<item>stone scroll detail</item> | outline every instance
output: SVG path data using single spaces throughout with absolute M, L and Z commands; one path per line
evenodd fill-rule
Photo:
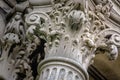
M 108 54 L 109 59 L 112 60 L 117 59 L 118 54 L 120 45 L 120 35 L 119 31 L 116 30 L 111 27 L 106 25 L 105 20 L 110 16 L 110 12 L 112 8 L 112 4 L 108 0 L 104 2 L 104 1 L 99 4 L 95 7 L 95 10 L 90 10 L 89 8 L 88 1 L 86 0 L 78 0 L 80 1 L 74 0 L 43 0 L 42 4 L 37 4 L 42 1 L 39 1 L 35 0 L 35 1 L 30 0 L 26 1 L 22 0 L 24 1 L 18 1 L 18 3 L 14 8 L 14 15 L 10 13 L 11 17 L 7 24 L 4 32 L 4 36 L 1 39 L 2 49 L 2 53 L 0 59 L 0 64 L 6 65 L 4 69 L 6 73 L 8 72 L 7 77 L 5 76 L 6 79 L 13 80 L 19 80 L 17 79 L 26 80 L 63 80 L 61 79 L 70 80 L 88 80 L 88 77 L 87 68 L 93 63 L 95 55 L 99 53 L 104 53 Z M 32 63 L 35 60 L 32 56 L 34 52 L 38 47 L 42 43 L 41 40 L 45 40 L 44 49 L 45 58 L 41 63 L 41 54 L 37 55 L 36 55 L 38 60 L 37 61 L 39 64 L 36 68 L 38 67 L 38 72 L 35 77 L 33 70 Z M 27 4 L 23 7 L 21 7 L 25 4 Z M 0 65 L 1 70 L 2 66 Z M 4 75 L 5 74 L 0 74 L 0 75 Z M 41 9 L 45 9 L 44 11 Z M 43 6 L 45 5 L 46 7 Z
M 27 15 L 28 11 L 27 10 L 28 6 L 28 2 L 26 1 L 19 1 L 18 4 L 16 4 L 12 10 L 8 15 L 9 18 L 10 16 L 10 19 L 8 19 L 8 23 L 6 25 L 5 29 L 4 34 L 0 41 L 1 43 L 1 51 L 2 51 L 0 55 L 0 72 L 4 72 L 2 73 L 0 73 L 0 77 L 1 76 L 6 80 L 34 80 L 33 73 L 31 65 L 32 63 L 32 58 L 30 61 L 30 56 L 35 50 L 37 46 L 40 41 L 41 40 L 37 38 L 35 42 L 31 42 L 33 41 L 28 37 L 28 35 L 26 31 L 28 31 L 28 27 L 27 29 L 25 21 L 24 18 L 26 13 Z M 26 8 L 26 12 L 25 10 Z

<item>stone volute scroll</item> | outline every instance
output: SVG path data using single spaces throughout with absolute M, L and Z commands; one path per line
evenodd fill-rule
M 11 18 L 6 22 L 5 29 L 2 38 L 0 38 L 1 47 L 0 60 L 0 71 L 4 71 L 4 73 L 0 73 L 0 76 L 3 76 L 4 79 L 9 80 L 89 80 L 89 76 L 87 70 L 90 65 L 93 64 L 95 55 L 103 53 L 107 54 L 109 59 L 113 60 L 117 59 L 119 51 L 120 45 L 120 31 L 113 27 L 114 26 L 110 26 L 106 23 L 111 15 L 111 11 L 113 7 L 111 0 L 108 0 L 100 1 L 99 4 L 95 5 L 94 9 L 91 9 L 90 1 L 88 0 L 14 0 L 17 2 L 16 3 L 12 8 L 7 17 Z M 44 41 L 44 45 L 43 43 L 42 41 Z M 43 48 L 43 52 L 42 50 L 41 48 Z

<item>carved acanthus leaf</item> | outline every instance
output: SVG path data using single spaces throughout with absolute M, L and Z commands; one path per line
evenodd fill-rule
M 42 63 L 40 63 L 39 69 L 39 74 L 43 73 L 41 69 L 44 67 L 43 71 L 44 70 L 50 70 L 46 68 L 49 67 L 55 67 L 54 65 L 59 64 L 57 68 L 53 68 L 53 71 L 62 66 L 64 70 L 68 69 L 70 70 L 76 68 L 73 72 L 74 74 L 78 76 L 80 71 L 76 72 L 78 68 L 85 72 L 90 64 L 93 63 L 93 59 L 98 52 L 102 53 L 103 52 L 108 54 L 112 60 L 117 58 L 120 45 L 120 33 L 114 29 L 106 25 L 105 22 L 106 16 L 109 17 L 110 15 L 110 11 L 112 7 L 111 3 L 109 1 L 105 2 L 102 2 L 96 6 L 94 11 L 89 10 L 87 0 L 52 0 L 51 3 L 51 10 L 45 12 L 40 9 L 44 7 L 46 11 L 48 6 L 45 7 L 43 6 L 37 4 L 31 4 L 35 1 L 30 1 L 30 6 L 34 8 L 29 8 L 27 4 L 24 7 L 23 4 L 24 0 L 19 0 L 21 1 L 17 1 L 20 5 L 16 5 L 14 9 L 17 9 L 12 17 L 8 23 L 5 30 L 5 34 L 1 41 L 4 47 L 6 45 L 8 49 L 6 50 L 5 48 L 2 50 L 8 54 L 2 54 L 3 59 L 0 60 L 6 61 L 7 64 L 11 64 L 6 68 L 9 68 L 10 66 L 10 70 L 15 70 L 13 71 L 9 71 L 16 75 L 15 79 L 29 80 L 33 80 L 35 77 L 33 79 L 33 74 L 31 65 L 34 58 L 32 56 L 32 60 L 30 57 L 41 43 L 41 40 L 45 40 L 45 42 L 46 42 L 44 46 L 45 52 L 45 57 Z M 43 76 L 41 80 L 45 80 Z M 27 11 L 28 9 L 32 10 L 31 11 Z M 45 1 L 49 3 L 51 1 Z M 25 1 L 25 3 L 28 3 L 26 0 Z M 37 61 L 40 62 L 40 59 Z M 71 66 L 66 66 L 66 65 L 70 65 Z M 85 2 L 85 4 L 81 3 Z M 54 61 L 58 61 L 58 63 L 56 62 Z M 46 61 L 49 60 L 50 58 L 50 61 Z
M 20 43 L 20 42 L 25 40 L 25 27 L 22 17 L 22 13 L 18 12 L 15 14 L 15 15 L 10 21 L 7 25 L 5 30 L 5 34 L 3 38 L 4 44 L 6 42 L 7 43 L 11 43 L 12 44 L 16 43 Z

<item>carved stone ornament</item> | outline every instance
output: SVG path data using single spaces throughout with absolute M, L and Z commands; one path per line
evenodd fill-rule
M 97 54 L 102 53 L 106 53 L 111 61 L 112 60 L 118 59 L 117 58 L 119 52 L 120 42 L 120 31 L 110 26 L 109 26 L 105 23 L 107 20 L 111 15 L 110 13 L 113 6 L 111 2 L 112 1 L 106 0 L 101 2 L 95 6 L 94 10 L 91 10 L 89 6 L 89 0 L 16 0 L 16 5 L 14 5 L 10 12 L 9 12 L 7 17 L 11 17 L 7 21 L 6 25 L 3 25 L 6 23 L 0 23 L 3 26 L 5 26 L 5 28 L 1 28 L 5 31 L 4 32 L 0 40 L 1 45 L 0 62 L 0 76 L 1 76 L 6 80 L 89 80 L 88 72 L 87 71 L 88 67 L 92 64 L 94 60 L 93 59 Z M 35 50 L 36 51 L 41 44 L 45 48 L 42 54 L 42 49 L 39 49 L 39 54 L 36 54 Z M 43 40 L 45 44 L 42 44 Z M 33 69 L 37 67 L 37 70 Z M 43 54 L 45 55 L 43 59 Z M 1 20 L 3 19 L 2 17 Z

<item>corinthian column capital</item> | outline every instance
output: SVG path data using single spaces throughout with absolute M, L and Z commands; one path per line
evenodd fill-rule
M 83 2 L 84 1 L 67 0 L 69 1 L 64 0 L 60 0 L 56 1 L 57 0 L 52 0 L 51 5 L 52 3 L 52 10 L 49 12 L 34 11 L 34 10 L 26 16 L 26 22 L 28 26 L 28 28 L 33 28 L 34 26 L 34 31 L 36 35 L 45 40 L 46 40 L 45 47 L 45 59 L 40 63 L 38 67 L 38 71 L 40 75 L 40 79 L 39 80 L 47 79 L 48 80 L 58 80 L 70 78 L 74 80 L 77 80 L 76 76 L 77 76 L 79 80 L 86 80 L 88 79 L 87 70 L 88 66 L 93 63 L 93 58 L 95 57 L 96 53 L 108 53 L 111 60 L 112 59 L 116 59 L 118 55 L 119 39 L 119 32 L 112 28 L 106 25 L 104 22 L 106 20 L 105 16 L 109 17 L 112 6 L 111 2 L 106 2 L 102 3 L 102 2 L 96 6 L 94 11 L 91 11 L 88 7 L 88 2 L 87 0 Z M 60 77 L 63 72 L 64 76 L 65 77 Z M 76 71 L 80 71 L 81 72 L 76 72 Z
M 99 54 L 104 53 L 108 54 L 109 60 L 113 60 L 117 58 L 120 45 L 120 34 L 119 30 L 108 24 L 109 22 L 108 20 L 111 15 L 111 11 L 113 6 L 111 2 L 111 1 L 106 0 L 101 2 L 91 9 L 91 5 L 87 4 L 89 3 L 93 4 L 90 1 L 86 0 L 27 0 L 29 1 L 24 0 L 20 0 L 14 8 L 19 10 L 14 10 L 15 13 L 11 15 L 11 19 L 8 22 L 6 26 L 3 38 L 1 38 L 2 47 L 5 54 L 1 54 L 0 62 L 5 62 L 8 66 L 4 68 L 10 68 L 10 72 L 16 77 L 10 77 L 10 80 L 20 79 L 27 80 L 32 80 L 37 77 L 36 76 L 36 71 L 33 67 L 37 67 L 38 75 L 37 79 L 40 80 L 89 80 L 89 78 L 87 70 L 90 65 L 94 62 L 93 58 L 94 60 L 95 55 Z M 41 44 L 43 48 L 44 46 L 44 51 L 43 51 L 38 50 L 38 46 L 39 48 Z M 45 40 L 45 44 L 43 45 L 41 40 Z M 38 51 L 39 55 L 35 53 Z M 42 61 L 41 60 L 41 56 L 43 60 Z M 44 55 L 44 60 L 42 56 L 43 56 Z M 32 66 L 35 64 L 36 66 Z M 22 5 L 27 4 L 24 6 Z M 38 64 L 39 61 L 39 66 Z M 15 67 L 10 67 L 13 66 Z M 11 71 L 14 70 L 13 72 Z M 35 63 L 36 60 L 36 64 Z

